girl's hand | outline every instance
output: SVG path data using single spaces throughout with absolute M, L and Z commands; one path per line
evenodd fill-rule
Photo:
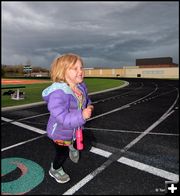
M 94 106 L 92 105 L 88 105 L 87 108 L 89 108 L 93 111 L 94 110 Z
M 83 109 L 82 113 L 83 117 L 85 120 L 91 117 L 92 113 L 92 108 L 90 107 L 86 107 L 88 108 Z

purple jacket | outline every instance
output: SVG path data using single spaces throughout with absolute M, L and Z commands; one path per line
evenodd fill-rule
M 43 98 L 47 103 L 48 110 L 50 111 L 50 115 L 47 126 L 47 131 L 48 137 L 54 140 L 60 139 L 61 140 L 71 140 L 75 138 L 75 131 L 79 126 L 83 126 L 86 122 L 83 118 L 81 109 L 78 109 L 78 101 L 70 87 L 65 83 L 64 82 L 60 83 L 56 82 L 51 85 L 45 89 L 43 90 L 42 95 Z M 89 98 L 87 93 L 87 89 L 85 83 L 80 83 L 82 84 L 78 84 L 78 86 L 83 93 L 83 95 L 85 98 L 83 103 L 82 108 L 83 109 L 87 107 L 87 105 L 91 104 L 91 100 Z

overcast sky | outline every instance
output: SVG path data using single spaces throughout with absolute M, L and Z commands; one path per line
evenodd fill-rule
M 162 1 L 152 2 L 146 1 L 142 2 L 138 1 L 95 1 L 77 1 L 73 2 L 67 1 L 61 1 L 57 2 L 49 1 L 30 2 L 26 1 L 17 1 L 13 2 L 1 1 L 2 8 L 1 12 L 2 18 L 2 33 L 1 37 L 2 41 L 2 64 L 26 64 L 29 62 L 34 66 L 39 66 L 49 68 L 54 58 L 64 53 L 75 53 L 79 55 L 83 58 L 86 67 L 112 67 L 133 66 L 136 64 L 135 60 L 139 58 L 172 57 L 174 63 L 179 63 L 179 1 Z

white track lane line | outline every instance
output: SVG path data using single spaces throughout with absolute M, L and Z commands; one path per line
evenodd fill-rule
M 122 158 L 118 159 L 118 162 L 122 163 L 135 168 L 152 174 L 156 176 L 160 176 L 159 177 L 167 179 L 171 181 L 177 181 L 175 182 L 179 181 L 179 175 L 169 172 L 166 171 L 161 169 L 156 168 L 152 166 L 150 166 L 146 164 L 141 163 L 137 161 L 135 161 L 125 157 L 120 157 Z
M 113 113 L 117 111 L 119 111 L 126 108 L 131 107 L 129 106 L 149 96 L 155 92 L 155 90 L 156 92 L 158 88 L 156 87 L 153 91 L 146 95 L 130 103 L 124 105 L 120 107 L 104 113 L 93 117 L 86 120 L 89 121 L 90 121 L 106 115 Z
M 135 168 L 152 174 L 169 180 L 174 181 L 179 181 L 179 175 L 156 168 L 139 162 L 123 157 L 122 157 L 117 160 L 117 161 L 121 163 Z M 63 195 L 72 195 L 91 180 L 98 174 L 102 171 L 109 165 L 111 164 L 111 163 L 110 159 L 108 163 L 108 161 L 106 161 L 107 164 L 105 165 L 103 164 L 95 170 L 89 174 L 72 187 L 65 192 L 64 191 Z M 90 150 L 90 152 L 97 154 L 104 157 L 108 158 L 112 153 L 108 152 L 98 148 L 92 147 Z
M 1 120 L 8 122 L 10 122 L 10 123 L 23 128 L 27 129 L 40 134 L 44 134 L 47 132 L 45 131 L 41 129 L 40 129 L 27 125 L 26 124 L 14 121 L 13 121 L 10 119 L 3 117 L 1 117 Z
M 178 181 L 179 179 L 179 175 L 175 174 L 171 172 L 168 172 L 164 170 L 156 168 L 157 167 L 150 166 L 146 164 L 136 161 L 133 160 L 125 157 L 122 157 L 117 160 L 117 161 L 124 164 L 135 168 L 152 174 L 169 180 L 174 181 Z M 109 152 L 95 147 L 92 147 L 90 150 L 90 152 L 97 154 L 104 157 L 108 158 L 112 153 Z
M 11 120 L 10 122 L 8 118 L 8 120 L 9 121 L 5 121 L 10 123 L 13 122 L 17 121 L 15 122 L 20 121 L 30 119 L 42 116 L 48 115 L 51 113 L 47 112 L 49 113 L 45 113 L 32 116 L 19 119 L 15 120 Z M 4 123 L 1 123 L 2 126 Z M 3 118 L 4 118 L 4 117 L 3 116 Z
M 141 131 L 137 131 L 121 130 L 105 129 L 93 127 L 84 127 L 85 130 L 99 131 L 110 132 L 121 133 L 125 133 L 130 134 L 128 133 L 133 134 L 140 134 L 143 132 Z M 155 135 L 170 136 L 179 136 L 179 134 L 167 133 L 165 133 L 151 132 L 147 134 L 151 135 Z M 172 111 L 171 113 L 167 115 L 167 117 L 173 113 Z
M 1 149 L 1 152 L 4 151 L 8 150 L 15 147 L 22 145 L 27 143 L 38 139 L 42 137 L 44 137 L 44 135 L 42 135 L 37 137 L 21 142 L 15 144 Z

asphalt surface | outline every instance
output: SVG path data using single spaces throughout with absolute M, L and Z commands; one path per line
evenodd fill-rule
M 92 118 L 88 120 L 84 128 L 84 142 L 85 148 L 82 152 L 78 164 L 74 163 L 68 158 L 64 166 L 64 170 L 70 175 L 71 179 L 67 184 L 58 184 L 48 173 L 54 154 L 53 147 L 49 142 L 45 131 L 49 113 L 45 104 L 29 107 L 10 110 L 2 111 L 1 116 L 1 161 L 2 165 L 1 170 L 1 194 L 51 195 L 69 195 L 73 194 L 82 195 L 164 195 L 172 191 L 167 188 L 172 184 L 177 187 L 179 179 L 179 92 L 178 80 L 139 79 L 123 79 L 129 82 L 128 86 L 115 90 L 90 96 L 95 108 Z M 175 193 L 179 192 L 179 188 L 173 192 Z

